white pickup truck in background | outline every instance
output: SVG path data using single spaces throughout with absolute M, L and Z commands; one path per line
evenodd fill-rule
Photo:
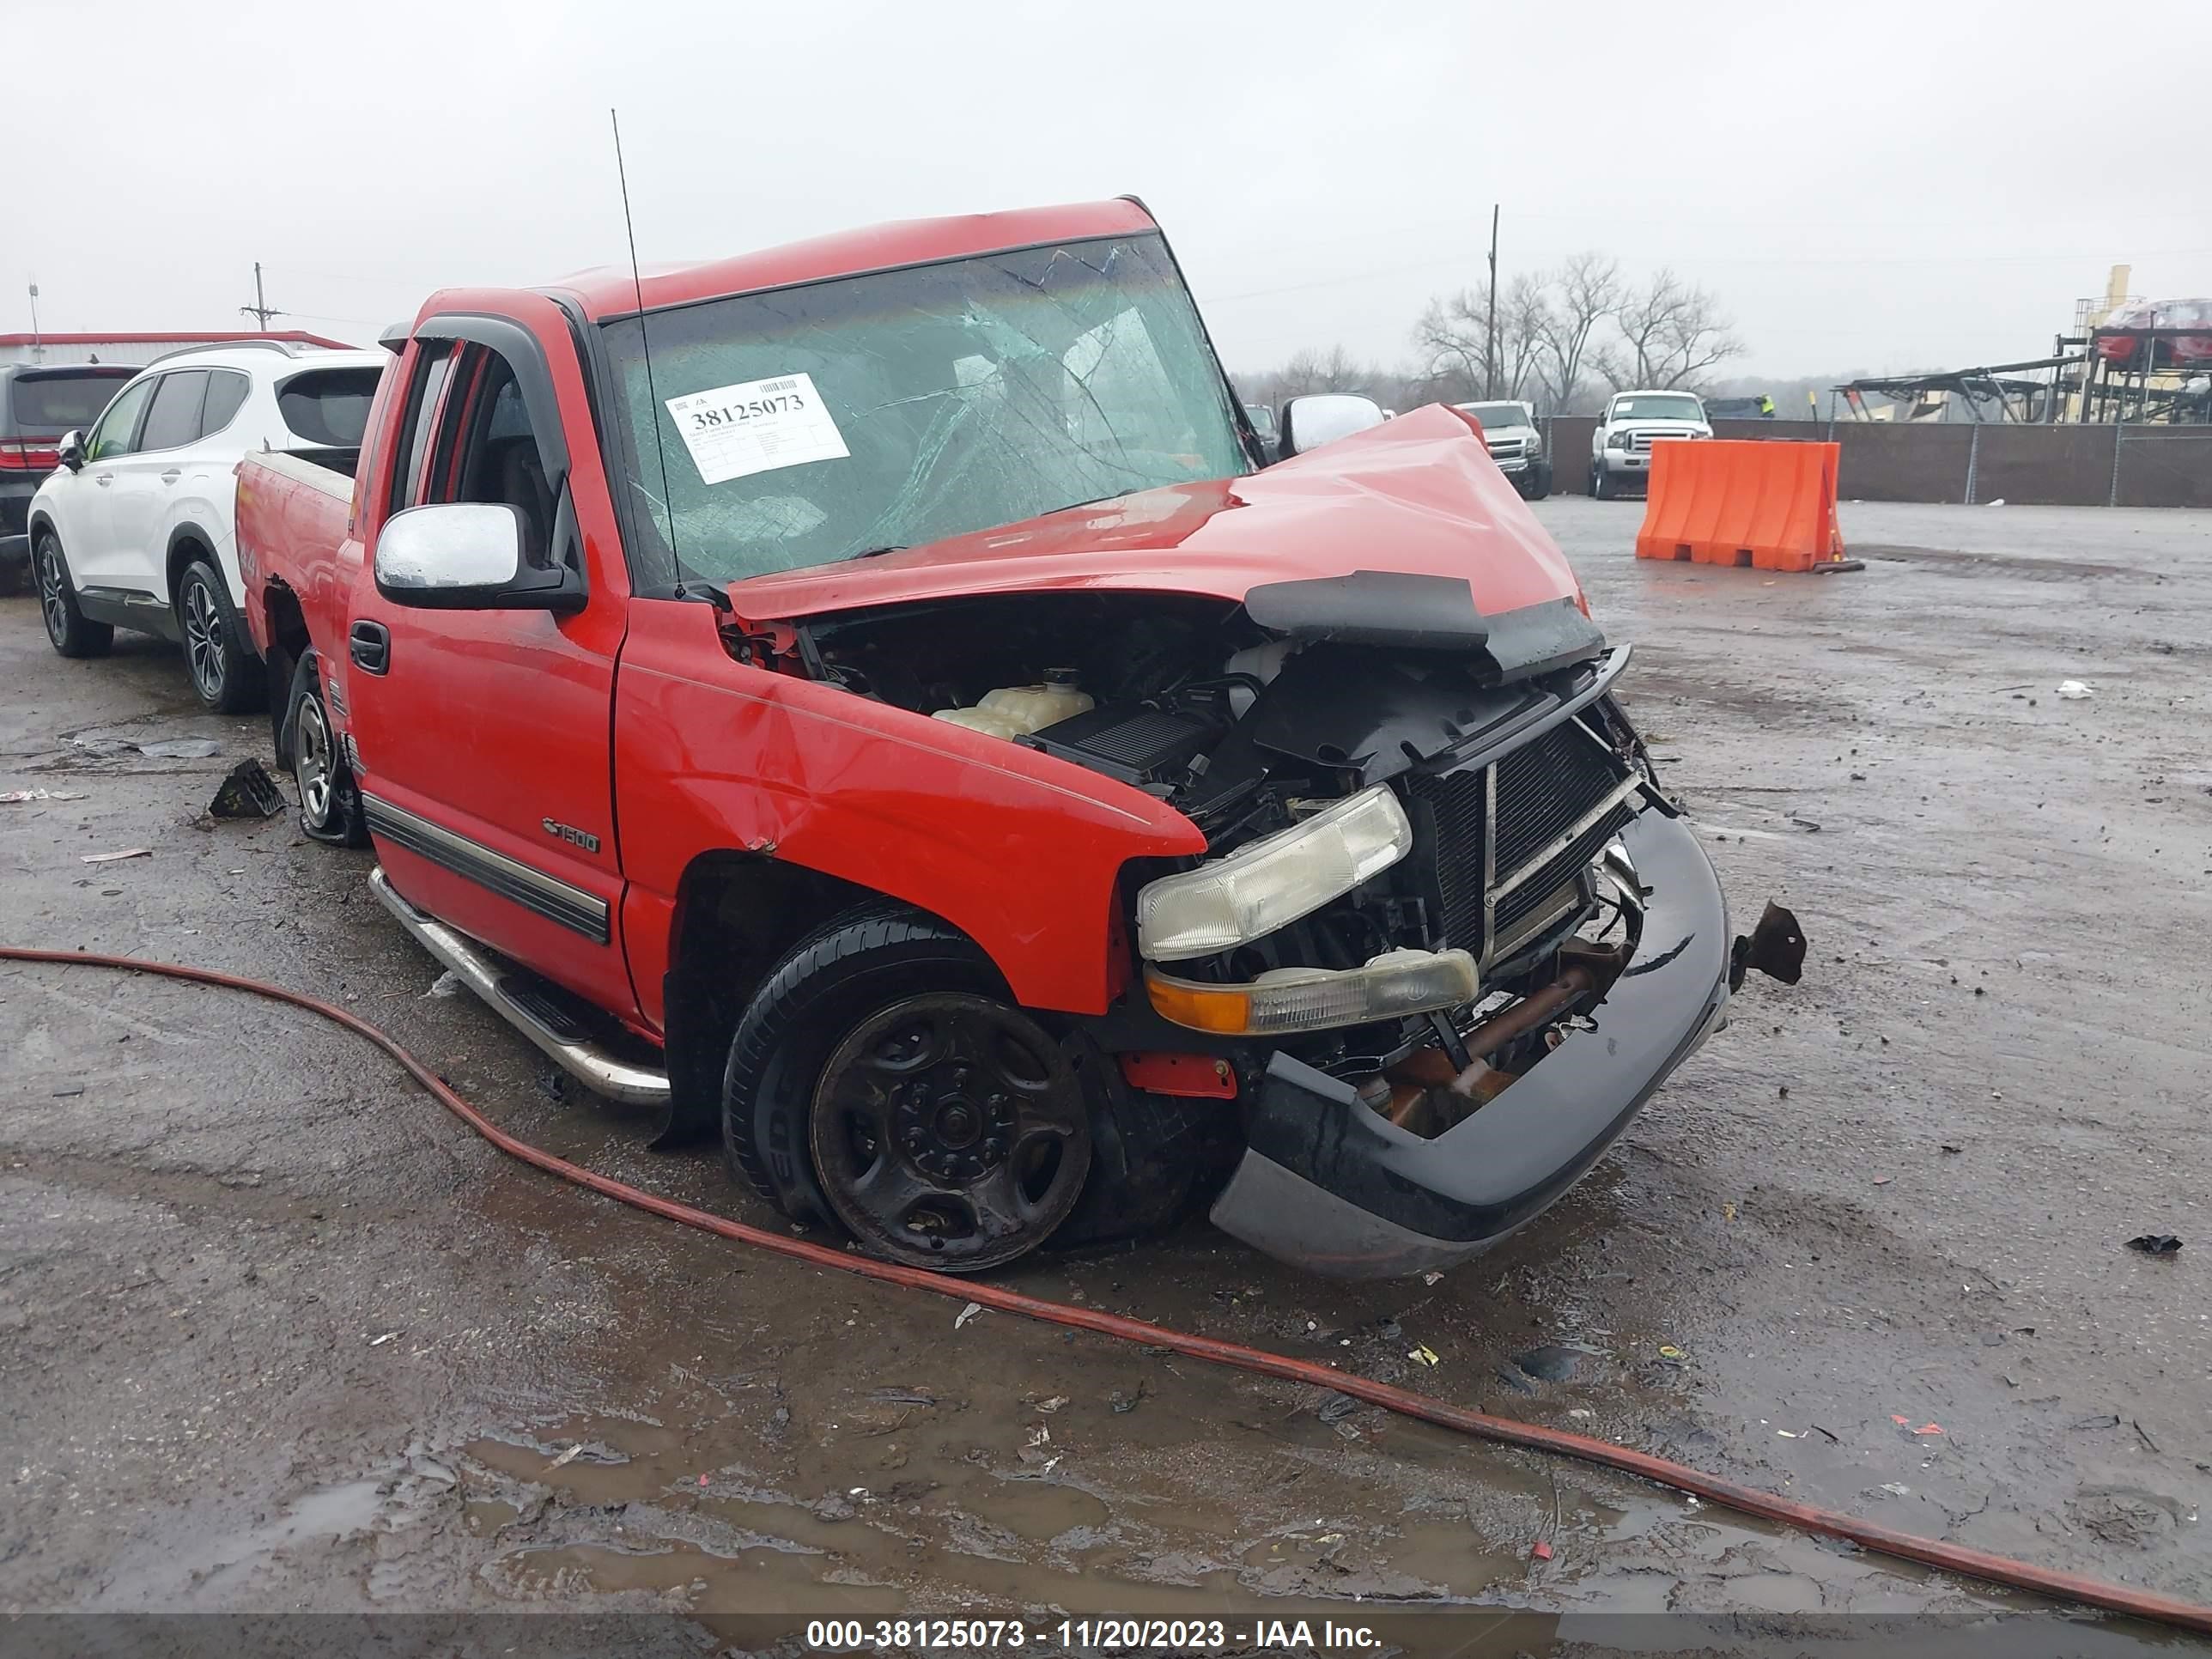
M 1597 500 L 1611 499 L 1621 494 L 1625 486 L 1641 491 L 1645 488 L 1653 446 L 1660 441 L 1710 439 L 1714 434 L 1700 398 L 1691 392 L 1669 390 L 1638 390 L 1617 392 L 1609 399 L 1593 435 L 1589 493 Z
M 1511 400 L 1487 400 L 1460 404 L 1455 406 L 1478 421 L 1493 460 L 1526 501 L 1545 500 L 1552 489 L 1552 464 L 1530 404 Z

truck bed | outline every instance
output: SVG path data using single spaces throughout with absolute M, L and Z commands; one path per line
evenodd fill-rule
M 244 608 L 255 645 L 273 665 L 297 660 L 311 640 L 321 645 L 343 636 L 344 596 L 337 556 L 349 532 L 358 451 L 350 449 L 251 453 L 240 464 L 235 524 Z

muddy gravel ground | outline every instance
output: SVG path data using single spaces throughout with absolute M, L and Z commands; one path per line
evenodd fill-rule
M 0 963 L 0 1609 L 679 1612 L 686 1639 L 763 1642 L 796 1617 L 952 1612 L 1294 1618 L 1454 1605 L 1518 1611 L 1505 1651 L 1604 1613 L 1983 1613 L 2030 1603 L 1748 1522 L 1620 1476 L 1474 1443 L 1308 1391 L 861 1282 L 742 1250 L 567 1188 L 500 1157 L 352 1037 L 270 1004 L 138 976 Z M 2212 1015 L 2212 514 L 1849 505 L 1844 526 L 1867 570 L 1825 579 L 1632 560 L 1638 507 L 1562 498 L 1537 509 L 1571 555 L 1610 635 L 1638 642 L 1630 702 L 1719 866 L 1740 925 L 1778 896 L 1813 941 L 1802 987 L 1760 982 L 1577 1191 L 1504 1247 L 1432 1285 L 1316 1281 L 1196 1224 L 1133 1251 L 1026 1266 L 1018 1287 L 1324 1360 L 1498 1412 L 1593 1432 L 1916 1532 L 2212 1601 L 2200 1508 L 2212 1494 L 2212 1221 L 2203 1134 Z M 625 1180 L 771 1225 L 708 1154 L 652 1155 L 638 1121 L 550 1080 L 530 1049 L 471 1000 L 434 994 L 436 970 L 366 893 L 368 859 L 306 842 L 288 816 L 250 825 L 199 816 L 228 766 L 268 750 L 265 721 L 198 714 L 173 647 L 125 638 L 106 661 L 57 659 L 29 600 L 0 601 L 0 786 L 78 796 L 0 805 L 0 940 L 202 963 L 330 996 L 389 1030 L 514 1132 Z M 212 757 L 148 757 L 137 743 L 211 738 Z M 2145 1232 L 2188 1242 L 2169 1260 L 2124 1248 Z M 1454 1651 L 1495 1646 L 1455 1619 Z

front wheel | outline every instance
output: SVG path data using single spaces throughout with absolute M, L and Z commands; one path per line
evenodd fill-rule
M 872 908 L 837 919 L 798 945 L 773 969 L 739 1019 L 724 1079 L 725 1139 L 732 1169 L 799 1219 L 841 1223 L 872 1255 L 951 1273 L 982 1271 L 1022 1256 L 1044 1243 L 1074 1209 L 1091 1164 L 1088 1098 L 1059 1042 L 1013 1002 L 986 954 L 963 936 L 921 914 Z
M 368 845 L 368 828 L 360 793 L 333 734 L 321 690 L 319 660 L 311 653 L 303 659 L 293 676 L 284 746 L 289 755 L 299 798 L 301 827 L 310 837 L 330 844 L 356 848 Z
M 51 528 L 41 528 L 35 543 L 33 557 L 43 620 L 52 647 L 64 658 L 88 658 L 105 654 L 112 645 L 114 629 L 112 624 L 88 620 L 79 608 L 69 569 L 58 538 Z
M 259 705 L 266 695 L 264 667 L 234 612 L 222 576 L 207 562 L 198 560 L 185 568 L 175 597 L 176 611 L 194 689 L 203 705 L 214 713 L 244 713 Z
M 1531 501 L 1540 501 L 1547 498 L 1552 489 L 1552 476 L 1550 465 L 1547 462 L 1538 462 L 1530 468 L 1523 498 Z
M 1594 464 L 1591 471 L 1590 494 L 1593 498 L 1599 501 L 1606 501 L 1612 498 L 1613 491 L 1609 473 L 1601 465 Z

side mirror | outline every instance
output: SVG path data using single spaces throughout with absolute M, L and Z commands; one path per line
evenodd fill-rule
M 1387 415 L 1375 399 L 1355 394 L 1326 393 L 1292 398 L 1283 404 L 1278 422 L 1279 455 L 1289 457 L 1382 423 Z
M 74 472 L 82 469 L 87 460 L 82 431 L 71 430 L 62 436 L 58 444 L 58 453 L 60 465 Z
M 382 597 L 399 605 L 440 609 L 538 609 L 570 611 L 581 607 L 586 595 L 575 572 L 565 565 L 544 570 L 524 566 L 524 523 L 519 509 L 508 504 L 441 503 L 407 508 L 387 520 L 376 538 L 373 576 Z

